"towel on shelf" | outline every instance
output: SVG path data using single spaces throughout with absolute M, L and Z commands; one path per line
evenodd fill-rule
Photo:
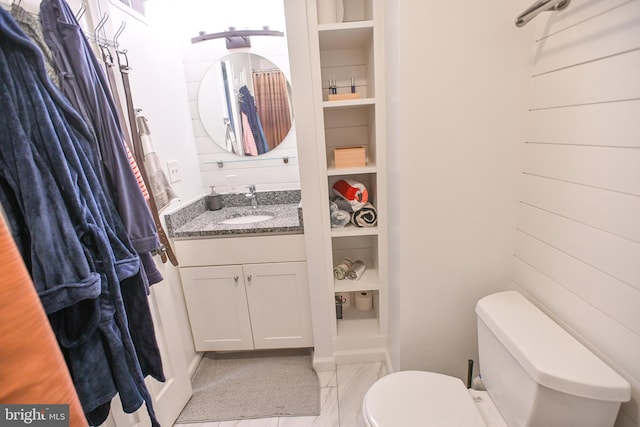
M 350 222 L 354 225 L 358 227 L 373 227 L 377 225 L 377 213 L 376 209 L 372 204 L 367 202 L 361 209 L 356 212 L 352 214 Z
M 364 262 L 360 260 L 356 260 L 350 267 L 346 275 L 347 279 L 352 280 L 360 280 L 366 269 Z
M 345 258 L 339 264 L 335 266 L 333 270 L 334 276 L 336 279 L 341 280 L 345 279 L 353 264 L 354 263 L 350 260 Z
M 338 204 L 330 200 L 330 219 L 332 228 L 344 227 L 349 223 L 351 219 L 351 215 L 349 212 L 339 208 Z
M 339 179 L 333 186 L 333 192 L 341 198 L 348 202 L 347 209 L 339 205 L 340 208 L 351 212 L 355 212 L 361 209 L 368 202 L 368 192 L 365 186 L 361 183 L 353 180 L 346 179 Z

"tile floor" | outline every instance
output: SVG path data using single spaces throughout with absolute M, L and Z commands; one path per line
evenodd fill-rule
M 246 420 L 175 425 L 179 427 L 327 427 L 364 427 L 361 412 L 362 400 L 366 391 L 372 383 L 387 373 L 383 362 L 379 362 L 373 363 L 338 365 L 335 373 L 323 372 L 319 374 L 321 393 L 321 414 L 316 417 L 291 417 L 269 418 Z

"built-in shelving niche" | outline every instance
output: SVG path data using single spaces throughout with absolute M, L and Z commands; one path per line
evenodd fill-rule
M 346 104 L 342 101 L 335 102 L 341 102 L 341 106 L 325 106 L 324 111 L 325 138 L 327 161 L 327 170 L 329 175 L 343 175 L 366 172 L 375 172 L 377 161 L 375 121 L 375 104 L 371 103 L 352 104 Z M 341 169 L 336 169 L 334 149 L 341 147 L 355 147 L 365 147 L 366 161 L 365 168 Z M 324 104 L 332 104 L 331 100 Z
M 350 280 L 346 279 L 342 280 L 334 279 L 334 288 L 335 292 L 352 292 L 362 290 L 378 290 L 380 285 L 378 275 L 378 246 L 376 233 L 371 235 L 341 236 L 332 237 L 333 257 L 333 262 L 336 266 L 345 258 L 353 261 L 360 260 L 364 262 L 366 268 L 362 277 L 358 280 Z M 361 233 L 375 233 L 375 229 L 359 228 L 353 227 L 353 230 Z
M 337 338 L 352 338 L 363 336 L 379 336 L 379 292 L 380 286 L 378 274 L 378 244 L 377 233 L 376 229 L 357 228 L 353 227 L 352 232 L 357 233 L 373 233 L 359 235 L 337 236 L 332 237 L 333 259 L 335 266 L 346 258 L 353 261 L 362 260 L 365 264 L 366 270 L 359 280 L 342 279 L 342 280 L 334 279 L 334 294 L 346 292 L 351 294 L 351 306 L 343 311 L 343 319 L 337 319 Z M 368 311 L 361 311 L 356 308 L 355 299 L 356 292 L 369 291 L 373 293 L 373 309 Z
M 335 198 L 335 194 L 333 190 L 333 186 L 339 179 L 349 179 L 363 184 L 367 190 L 368 196 L 368 202 L 372 204 L 375 208 L 377 205 L 377 175 L 374 173 L 354 174 L 356 173 L 345 176 L 343 175 L 334 175 L 328 176 L 328 189 L 331 199 Z M 339 228 L 334 229 L 334 231 L 339 232 Z
M 355 91 L 362 99 L 375 97 L 375 84 L 373 38 L 373 27 L 370 21 L 335 24 L 319 27 L 319 36 L 323 100 L 327 102 L 329 91 L 329 80 L 335 80 L 338 94 L 351 93 L 351 81 L 355 79 Z
M 337 329 L 334 341 L 334 346 L 336 351 L 352 349 L 359 341 L 366 342 L 370 345 L 374 342 L 378 341 L 383 347 L 384 339 L 380 334 L 379 309 L 379 291 L 371 291 L 373 296 L 373 310 L 365 311 L 358 310 L 355 305 L 355 299 L 352 299 L 351 306 L 343 311 L 343 318 L 337 320 L 336 325 Z

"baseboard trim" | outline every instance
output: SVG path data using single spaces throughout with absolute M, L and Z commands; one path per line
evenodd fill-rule
M 196 352 L 194 356 L 191 361 L 187 366 L 189 378 L 192 378 L 202 358 L 204 353 L 200 352 Z
M 314 355 L 312 364 L 315 371 L 318 372 L 335 372 L 336 368 L 336 361 L 334 357 L 316 357 Z

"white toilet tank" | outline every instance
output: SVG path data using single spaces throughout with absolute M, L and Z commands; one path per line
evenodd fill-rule
M 525 298 L 514 290 L 486 296 L 477 303 L 479 355 L 482 380 L 493 401 L 510 427 L 613 427 L 621 403 L 630 399 L 630 384 Z

